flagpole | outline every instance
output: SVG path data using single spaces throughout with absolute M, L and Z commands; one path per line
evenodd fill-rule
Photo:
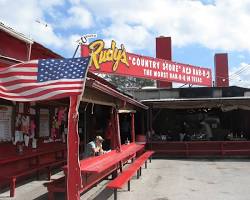
M 76 48 L 72 58 L 74 58 L 78 50 L 80 45 L 78 44 Z

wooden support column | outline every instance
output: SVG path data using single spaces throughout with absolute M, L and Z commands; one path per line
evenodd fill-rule
M 134 113 L 131 113 L 131 139 L 132 141 L 130 142 L 135 142 L 135 123 L 134 120 L 135 122 L 134 117 Z
M 81 185 L 81 176 L 79 164 L 79 146 L 78 125 L 78 101 L 77 96 L 71 96 L 70 98 L 70 102 L 68 126 L 67 147 L 67 168 L 68 166 L 67 173 L 67 199 L 70 200 L 79 200 L 80 198 L 80 193 L 79 193 Z
M 128 191 L 130 191 L 130 179 L 128 182 Z
M 143 134 L 144 136 L 145 132 L 145 112 L 144 110 L 141 114 L 141 134 Z
M 86 152 L 87 142 L 87 108 L 88 104 L 87 104 L 84 109 L 84 114 L 83 119 L 84 117 L 83 121 L 84 119 L 83 126 L 83 131 L 84 139 L 83 137 L 84 143 L 84 156 Z
M 110 118 L 111 122 L 111 129 L 112 133 L 111 136 L 112 134 L 111 138 L 111 142 L 110 140 L 111 144 L 109 145 L 111 145 L 111 149 L 113 149 L 113 150 L 117 148 L 118 144 L 118 140 L 116 136 L 117 133 L 116 128 L 117 130 L 116 125 L 116 113 L 114 108 L 112 108 L 111 115 L 111 120 Z
M 115 124 L 116 126 L 115 125 L 116 129 L 117 136 L 116 134 L 117 142 L 117 147 L 120 151 L 121 149 L 121 140 L 120 129 L 119 114 L 117 110 L 115 110 Z
M 151 106 L 149 109 L 149 122 L 150 132 L 153 128 L 153 109 Z

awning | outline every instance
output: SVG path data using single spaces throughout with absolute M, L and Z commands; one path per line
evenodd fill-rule
M 218 98 L 196 98 L 176 99 L 154 99 L 142 100 L 141 102 L 145 104 L 154 108 L 160 108 L 179 109 L 183 109 L 202 108 L 221 108 L 226 110 L 228 107 L 228 109 L 233 106 L 237 106 L 237 109 L 241 109 L 250 108 L 250 97 L 222 97 Z
M 87 78 L 86 86 L 88 87 L 96 90 L 99 91 L 99 96 L 101 92 L 102 93 L 106 94 L 113 98 L 115 98 L 125 103 L 126 104 L 130 104 L 139 108 L 144 109 L 148 109 L 148 106 L 147 106 L 140 102 L 118 91 L 96 80 L 91 78 Z M 110 101 L 110 103 L 116 102 L 113 99 L 113 102 Z M 83 95 L 83 102 L 85 97 Z

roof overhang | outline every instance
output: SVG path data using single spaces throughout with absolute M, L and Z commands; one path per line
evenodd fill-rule
M 105 93 L 122 101 L 126 103 L 127 105 L 127 103 L 143 109 L 148 109 L 148 106 L 147 106 L 140 102 L 130 97 L 125 95 L 118 91 L 96 80 L 91 78 L 87 78 L 86 86 L 87 86 L 96 90 L 100 92 Z
M 4 25 L 4 24 L 0 22 L 0 29 L 14 37 L 23 41 L 30 44 L 33 44 L 34 42 L 33 40 L 20 33 L 17 32 L 13 29 L 9 27 Z
M 178 109 L 182 109 L 203 108 L 219 108 L 231 106 L 250 106 L 250 97 L 222 97 L 220 98 L 197 98 L 177 99 L 156 99 L 142 100 L 141 102 L 145 103 L 145 104 L 154 108 L 161 108 Z

